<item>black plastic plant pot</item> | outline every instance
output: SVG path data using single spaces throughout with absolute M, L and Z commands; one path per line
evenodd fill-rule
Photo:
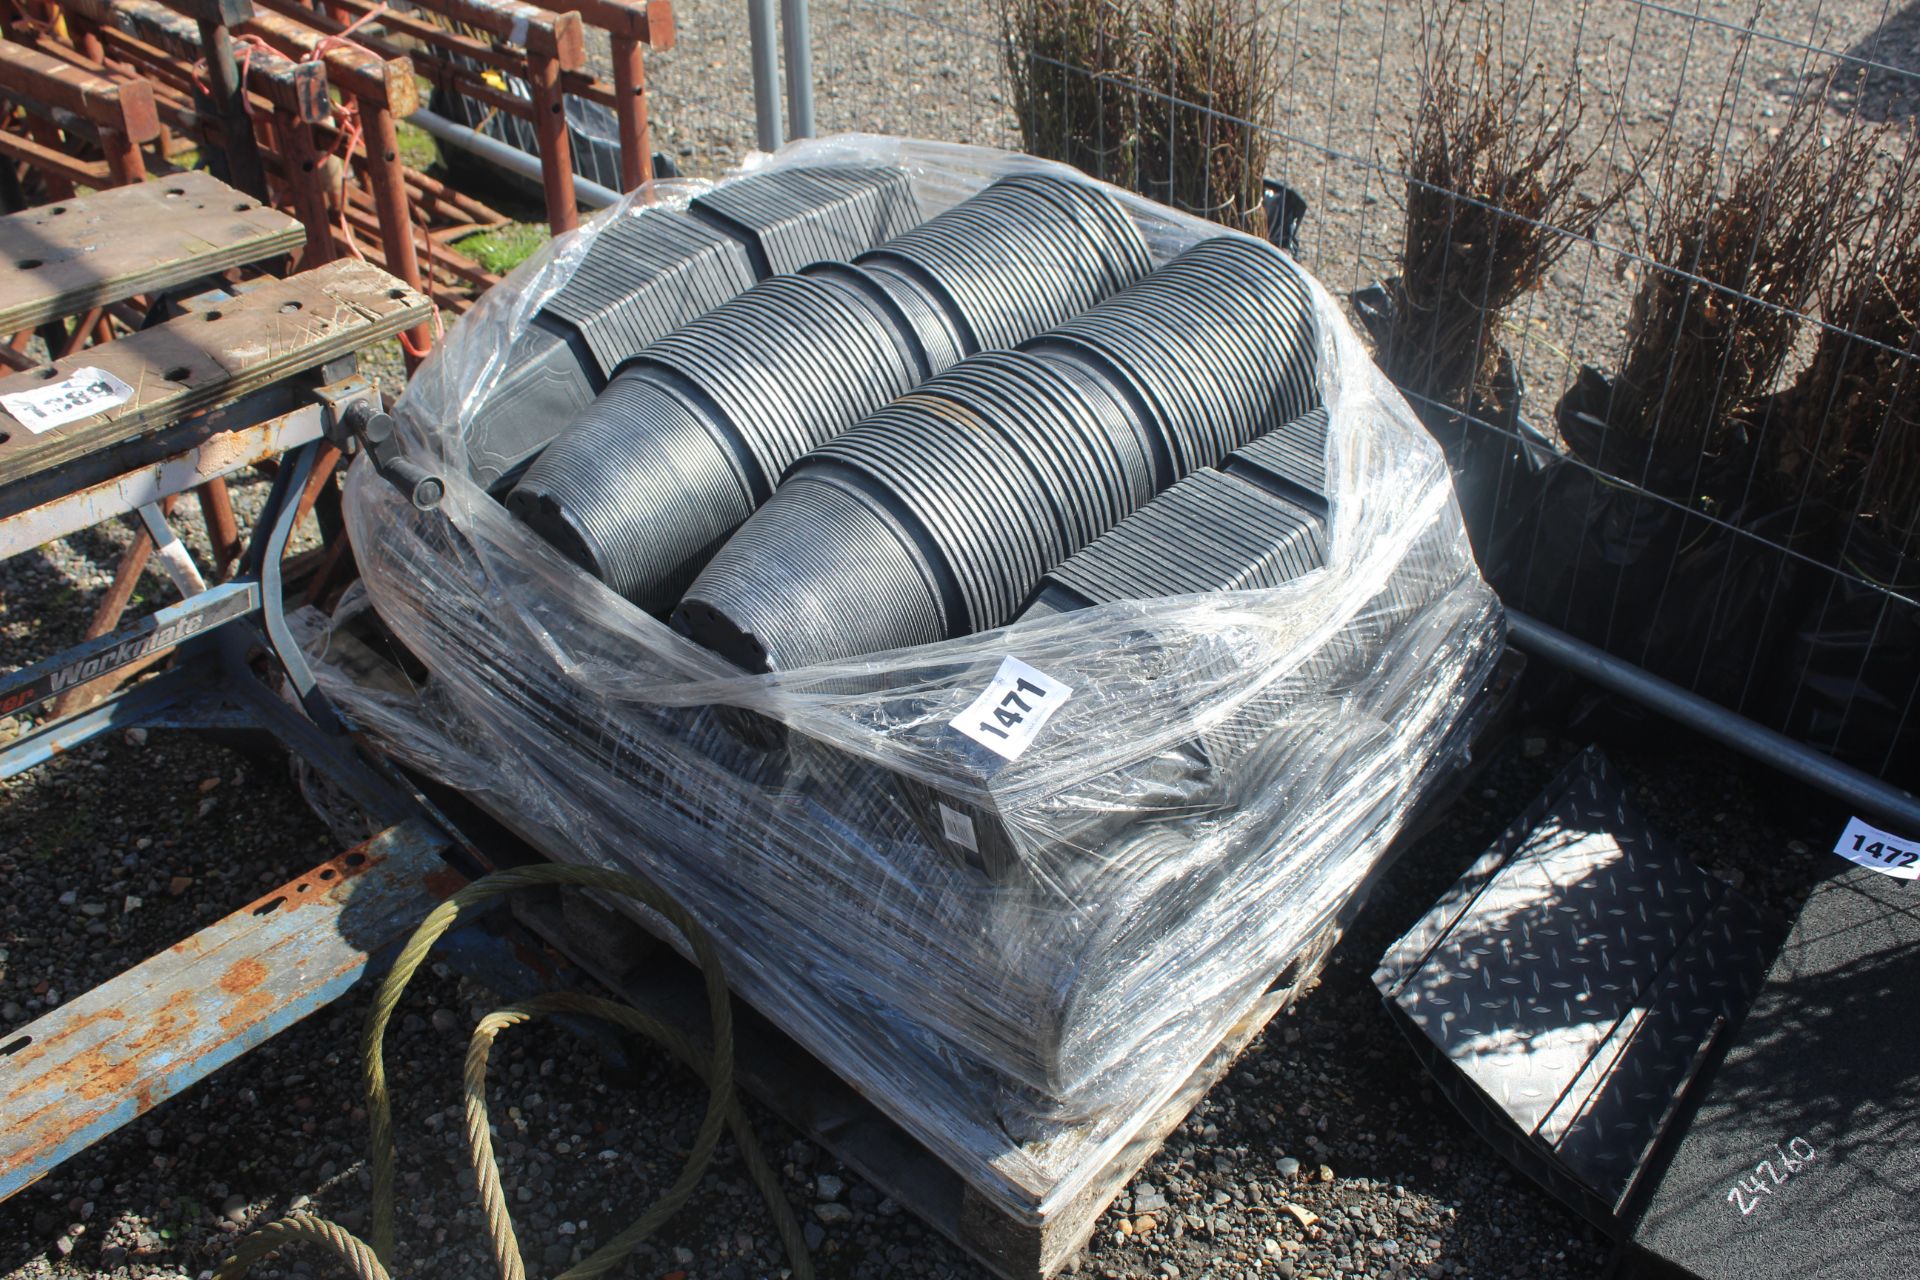
M 1476 394 L 1464 410 L 1409 395 L 1409 406 L 1446 453 L 1457 498 L 1472 544 L 1483 565 L 1506 528 L 1530 509 L 1535 479 L 1556 458 L 1553 442 L 1520 415 L 1524 386 L 1510 352 L 1503 346 L 1497 347 L 1491 399 Z M 1377 348 L 1389 341 L 1399 296 L 1398 278 L 1363 286 L 1348 299 Z M 1608 387 L 1580 392 L 1580 409 L 1604 414 Z M 1563 406 L 1559 416 L 1564 424 L 1567 409 Z
M 959 355 L 950 352 L 942 334 L 926 325 L 926 316 L 912 312 L 900 296 L 888 288 L 876 272 L 837 260 L 821 260 L 806 267 L 801 273 L 810 278 L 829 281 L 839 286 L 856 302 L 870 311 L 894 336 L 902 358 L 916 372 L 916 381 L 922 381 L 956 362 Z M 923 305 L 927 300 L 922 296 L 916 300 Z
M 467 429 L 469 470 L 473 480 L 500 496 L 564 425 L 581 413 L 605 385 L 591 353 L 576 331 L 547 317 L 537 315 L 510 351 L 505 369 Z
M 1240 477 L 1324 519 L 1331 510 L 1331 493 L 1327 472 L 1327 456 L 1331 423 L 1327 408 L 1320 406 L 1269 430 L 1228 456 L 1221 465 L 1221 470 Z
M 594 355 L 601 377 L 610 379 L 623 362 L 650 344 L 750 288 L 756 281 L 743 248 L 735 241 L 685 215 L 668 209 L 624 215 L 602 228 L 590 242 L 565 285 L 547 300 L 541 314 L 576 329 Z
M 1065 321 L 1147 275 L 1153 266 L 1144 239 L 1126 211 L 1100 188 L 1049 176 L 1026 174 L 1000 179 L 975 195 L 859 259 L 860 264 L 886 267 L 897 281 L 910 281 L 948 312 L 963 337 L 966 353 L 1008 348 Z
M 1239 475 L 1208 470 L 1190 476 L 1047 574 L 1038 595 L 1052 612 L 1125 600 L 1275 587 L 1325 565 L 1325 531 L 1321 517 Z
M 919 381 L 922 372 L 914 343 L 879 300 L 842 276 L 783 276 L 764 282 L 649 346 L 539 457 L 509 497 L 509 507 L 543 536 L 616 590 L 652 613 L 668 613 L 719 544 L 771 494 L 774 483 L 792 460 L 859 422 Z
M 568 425 L 607 384 L 622 362 L 652 342 L 741 293 L 756 282 L 745 250 L 738 242 L 676 211 L 649 210 L 622 217 L 602 229 L 590 242 L 566 283 L 550 297 L 513 348 L 493 390 L 477 411 L 467 433 L 470 472 L 476 481 L 498 494 Z
M 1854 530 L 1832 571 L 1800 566 L 1808 587 L 1797 595 L 1797 616 L 1786 619 L 1776 675 L 1764 683 L 1774 693 L 1770 719 L 1784 732 L 1905 789 L 1920 790 L 1920 605 L 1920 560 L 1905 555 L 1876 535 Z
M 1791 512 L 1774 512 L 1752 519 L 1735 512 L 1724 518 L 1603 477 L 1577 462 L 1562 460 L 1540 475 L 1529 510 L 1507 528 L 1482 566 L 1507 605 L 1736 711 L 1764 716 L 1771 698 L 1769 684 L 1780 647 L 1794 621 L 1805 614 L 1810 572 L 1800 556 L 1817 550 L 1803 534 L 1798 549 L 1783 544 L 1796 536 Z
M 705 568 L 672 615 L 676 629 L 748 672 L 788 670 L 851 655 L 929 643 L 942 639 L 950 627 L 947 602 L 954 589 L 916 531 L 858 479 L 822 468 L 793 478 L 734 535 Z
M 1127 401 L 1145 415 L 1165 468 L 1159 480 L 1163 487 L 1199 469 L 1216 465 L 1227 453 L 1317 405 L 1315 322 L 1310 295 L 1298 266 L 1273 246 L 1250 238 L 1222 237 L 1195 244 L 1145 280 L 1027 344 L 1031 350 L 1074 359 L 1112 381 Z
M 930 377 L 950 368 L 965 357 L 967 341 L 955 318 L 934 293 L 896 265 L 879 258 L 869 258 L 863 266 L 851 269 L 860 271 L 867 285 L 884 295 L 915 337 Z
M 752 495 L 744 469 L 699 404 L 653 371 L 641 368 L 621 374 L 533 464 L 508 496 L 508 508 L 549 542 L 611 588 L 652 613 L 668 611 L 711 553 L 752 511 Z
M 1009 351 L 973 357 L 808 453 L 794 464 L 771 501 L 730 541 L 688 593 L 675 619 L 684 632 L 750 670 L 779 670 L 966 634 L 1010 621 L 1044 573 L 1152 498 L 1153 477 L 1143 427 L 1103 383 L 1073 377 L 1042 357 Z
M 1557 405 L 1556 422 L 1568 451 L 1529 476 L 1524 493 L 1514 494 L 1489 545 L 1478 547 L 1483 573 L 1509 605 L 1738 712 L 1765 717 L 1771 700 L 1770 680 L 1791 621 L 1802 616 L 1809 581 L 1806 557 L 1818 559 L 1824 535 L 1789 512 L 1746 502 L 1750 474 L 1748 444 L 1675 472 L 1658 466 L 1643 443 L 1607 427 L 1614 382 L 1596 369 L 1586 368 Z
M 640 362 L 668 368 L 700 389 L 757 472 L 756 490 L 764 497 L 795 459 L 872 414 L 919 382 L 920 368 L 910 357 L 911 345 L 869 296 L 837 278 L 791 275 L 768 280 L 648 348 Z

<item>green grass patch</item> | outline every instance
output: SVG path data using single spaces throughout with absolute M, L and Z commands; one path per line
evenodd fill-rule
M 475 233 L 456 242 L 456 247 L 492 273 L 505 274 L 539 249 L 548 239 L 547 227 L 542 223 L 510 222 L 499 227 Z
M 418 171 L 425 172 L 439 163 L 440 155 L 437 143 L 425 130 L 404 121 L 395 123 L 400 159 L 405 165 Z
M 26 857 L 35 863 L 51 863 L 57 860 L 74 861 L 81 853 L 80 846 L 90 840 L 95 830 L 94 818 L 89 811 L 76 808 L 45 822 L 29 835 Z

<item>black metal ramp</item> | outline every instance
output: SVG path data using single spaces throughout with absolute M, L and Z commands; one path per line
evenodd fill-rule
M 1755 995 L 1778 932 L 1747 899 L 1693 865 L 1635 811 L 1599 753 L 1590 749 L 1559 778 L 1413 929 L 1388 950 L 1374 980 L 1443 1091 L 1483 1136 L 1548 1189 L 1605 1229 L 1618 1233 L 1640 1176 L 1689 1083 Z

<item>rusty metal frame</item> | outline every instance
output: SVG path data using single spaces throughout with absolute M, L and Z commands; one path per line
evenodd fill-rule
M 0 93 L 17 100 L 30 111 L 47 110 L 62 114 L 54 123 L 84 122 L 100 145 L 113 185 L 125 185 L 146 180 L 146 169 L 140 146 L 159 137 L 160 126 L 152 83 L 139 77 L 75 68 L 40 50 L 12 41 L 0 43 Z
M 445 820 L 389 766 L 364 755 L 331 716 L 304 717 L 254 674 L 251 661 L 262 646 L 277 657 L 299 693 L 317 698 L 280 614 L 279 561 L 321 439 L 299 446 L 281 465 L 246 561 L 255 573 L 208 589 L 117 634 L 10 676 L 0 688 L 0 703 L 15 709 L 50 698 L 61 663 L 129 670 L 173 648 L 181 658 L 174 667 L 73 716 L 38 727 L 0 751 L 0 777 L 11 776 L 106 731 L 138 724 L 271 733 L 336 783 L 386 829 L 378 837 L 320 866 L 31 1024 L 0 1036 L 0 1201 L 33 1182 L 60 1163 L 342 994 L 429 910 L 463 882 L 445 860 L 457 842 Z M 295 431 L 378 393 L 361 379 L 333 384 L 321 403 L 275 420 Z
M 536 131 L 548 223 L 554 235 L 573 229 L 579 221 L 570 143 L 564 112 L 563 95 L 571 93 L 618 108 L 619 91 L 585 73 L 584 23 L 580 12 L 548 10 L 514 0 L 418 0 L 421 8 L 484 32 L 492 41 L 477 40 L 406 14 L 383 13 L 383 21 L 422 44 L 411 55 L 415 68 L 451 91 L 469 94 L 529 120 Z M 462 56 L 524 79 L 530 89 L 530 102 L 490 90 L 480 75 L 457 65 Z M 342 29 L 340 21 L 299 7 L 295 0 L 263 0 L 263 5 L 322 31 Z M 399 56 L 403 51 L 372 35 L 359 35 L 357 42 L 383 56 Z M 376 8 L 369 0 L 339 0 L 338 8 L 356 17 L 370 16 Z
M 0 516 L 0 559 L 5 559 L 98 523 L 132 513 L 143 507 L 276 456 L 322 437 L 326 410 L 317 402 L 245 427 L 217 432 L 180 451 L 108 478 L 70 490 L 28 509 Z M 376 391 L 364 378 L 351 378 L 360 398 L 378 400 Z
M 676 40 L 675 16 L 670 0 L 551 0 L 555 11 L 578 12 L 586 23 L 608 32 L 614 81 L 614 101 L 620 149 L 621 183 L 623 191 L 632 191 L 653 178 L 652 147 L 644 64 L 644 49 L 671 50 Z
M 288 57 L 318 57 L 326 65 L 329 83 L 352 97 L 362 126 L 363 166 L 378 224 L 381 249 L 387 269 L 415 290 L 425 291 L 413 235 L 411 204 L 399 155 L 396 119 L 410 115 L 421 105 L 412 60 L 408 56 L 384 57 L 360 44 L 330 37 L 307 23 L 264 9 L 242 26 L 243 34 L 259 37 Z M 410 372 L 433 342 L 431 325 L 424 323 L 409 333 L 410 345 L 402 347 Z
M 106 715 L 92 715 L 95 701 L 116 701 L 95 679 L 137 672 L 179 649 L 177 668 L 152 682 L 184 699 L 224 686 L 244 692 L 239 705 L 279 709 L 277 698 L 263 704 L 250 658 L 265 646 L 308 707 L 311 724 L 275 714 L 255 715 L 255 725 L 303 755 L 317 752 L 342 771 L 353 773 L 353 752 L 325 742 L 342 733 L 328 706 L 316 702 L 311 674 L 289 631 L 282 611 L 281 560 L 319 451 L 333 449 L 324 437 L 332 420 L 355 404 L 381 405 L 378 391 L 364 379 L 352 374 L 305 393 L 313 403 L 249 430 L 214 431 L 185 451 L 115 476 L 76 486 L 63 496 L 23 505 L 0 521 L 6 545 L 23 549 L 39 545 L 33 534 L 93 511 L 115 514 L 135 510 L 150 522 L 164 519 L 164 508 L 182 491 L 165 492 L 165 480 L 196 477 L 201 469 L 237 468 L 279 435 L 312 433 L 284 455 L 246 555 L 242 573 L 224 586 L 189 593 L 185 601 L 0 678 L 0 703 L 15 711 L 59 695 L 51 722 L 34 727 L 0 748 L 0 778 L 13 777 L 104 731 L 141 725 L 140 714 L 166 712 L 177 699 L 151 689 Z M 353 776 L 340 781 L 380 801 L 382 787 Z M 381 807 L 403 814 L 406 807 L 382 803 Z M 78 671 L 85 679 L 58 679 Z
M 412 287 L 425 292 L 415 240 L 411 183 L 429 181 L 408 173 L 399 156 L 396 122 L 419 108 L 419 91 L 412 60 L 404 54 L 383 55 L 356 41 L 341 40 L 322 28 L 330 20 L 308 10 L 299 18 L 261 8 L 235 28 L 237 35 L 261 41 L 244 68 L 244 85 L 257 119 L 247 125 L 270 127 L 277 149 L 259 157 L 266 178 L 278 184 L 309 235 L 301 267 L 315 266 L 345 253 L 323 162 L 340 135 L 328 95 L 330 87 L 352 98 L 363 128 L 363 147 L 349 160 L 367 179 L 368 201 L 377 218 L 379 251 L 388 270 Z M 84 36 L 71 51 L 49 37 L 39 37 L 35 49 L 54 56 L 98 61 L 110 55 L 150 73 L 158 85 L 158 112 L 164 123 L 224 148 L 228 122 L 208 118 L 192 99 L 200 93 L 184 70 L 198 54 L 200 35 L 193 22 L 153 0 L 59 0 L 73 31 Z M 410 332 L 406 359 L 411 370 L 432 343 L 433 325 L 424 321 Z
M 430 824 L 410 820 L 316 867 L 183 941 L 0 1040 L 0 1201 L 12 1195 L 72 1156 L 337 998 L 464 880 L 443 861 L 449 838 Z
M 54 716 L 0 747 L 0 779 L 17 775 L 99 735 L 135 726 L 182 727 L 276 738 L 357 803 L 383 832 L 30 1024 L 0 1034 L 0 1200 L 343 993 L 464 879 L 447 858 L 470 871 L 481 865 L 463 837 L 393 765 L 365 751 L 321 697 L 284 616 L 282 570 L 290 534 L 322 465 L 337 457 L 343 424 L 382 400 L 348 355 L 205 412 L 108 445 L 0 487 L 0 559 L 117 515 L 137 513 L 162 558 L 178 547 L 163 515 L 167 503 L 275 454 L 282 460 L 236 578 L 208 586 L 185 556 L 172 567 L 185 598 L 115 632 L 0 677 L 0 705 L 9 714 L 54 703 Z M 171 655 L 173 663 L 67 716 L 59 708 L 101 676 L 141 673 Z M 282 675 L 300 699 L 297 707 L 278 692 Z
M 250 0 L 233 0 L 229 3 L 187 3 L 175 0 L 179 8 L 190 13 L 197 27 L 208 70 L 211 105 L 222 120 L 224 140 L 223 154 L 230 179 L 235 186 L 264 201 L 269 197 L 257 142 L 246 102 L 247 87 L 234 54 L 230 26 L 252 15 Z
M 321 702 L 281 612 L 280 562 L 316 457 L 330 446 L 321 434 L 284 457 L 238 578 L 213 586 L 122 631 L 0 680 L 0 703 L 11 710 L 37 704 L 92 675 L 138 669 L 171 650 L 175 665 L 74 715 L 36 727 L 0 751 L 0 777 L 12 776 L 111 729 L 149 725 L 270 733 L 319 770 L 386 828 L 378 835 L 36 1021 L 0 1036 L 0 1200 L 25 1187 L 71 1156 L 336 998 L 463 880 L 445 859 L 464 844 L 446 821 L 391 765 L 365 754 Z M 239 454 L 266 448 L 273 433 L 322 433 L 351 406 L 379 399 L 365 379 L 350 377 L 306 393 L 318 401 L 269 421 Z M 262 649 L 275 658 L 306 707 L 303 716 L 255 673 L 254 660 Z M 192 459 L 196 476 L 217 433 L 157 467 Z M 38 506 L 15 514 L 16 526 L 45 511 Z M 110 500 L 122 504 L 149 494 L 114 492 Z M 80 492 L 108 501 L 98 485 Z

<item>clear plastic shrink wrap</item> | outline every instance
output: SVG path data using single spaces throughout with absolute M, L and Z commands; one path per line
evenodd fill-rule
M 1351 898 L 1431 779 L 1460 761 L 1463 713 L 1497 659 L 1505 630 L 1497 601 L 1476 572 L 1440 452 L 1371 362 L 1327 292 L 1313 281 L 1318 394 L 1328 415 L 1326 567 L 1271 588 L 1112 603 L 1053 613 L 961 639 L 763 675 L 745 675 L 577 569 L 468 479 L 463 434 L 530 320 L 604 226 L 651 213 L 635 203 L 610 210 L 524 266 L 454 327 L 398 405 L 406 448 L 449 482 L 440 507 L 422 513 L 359 462 L 346 498 L 351 534 L 373 604 L 431 676 L 410 695 L 369 687 L 323 665 L 323 688 L 394 754 L 472 795 L 554 858 L 635 870 L 662 884 L 713 933 L 736 991 L 849 1081 L 1011 1216 L 1035 1217 L 1074 1196 L 1113 1155 L 1135 1118 L 1163 1104 L 1287 962 Z M 796 144 L 747 168 L 801 164 L 897 165 L 908 172 L 926 218 L 1009 172 L 1061 168 L 996 150 L 843 135 Z M 1002 760 L 949 727 L 1010 656 L 1048 675 L 1067 691 L 1023 754 Z M 1221 229 L 1117 190 L 1159 265 Z M 963 857 L 925 821 L 928 796 L 998 824 L 1000 864 Z M 666 182 L 652 191 L 658 206 L 682 206 L 703 184 Z M 744 736 L 738 726 L 767 720 L 782 731 Z

